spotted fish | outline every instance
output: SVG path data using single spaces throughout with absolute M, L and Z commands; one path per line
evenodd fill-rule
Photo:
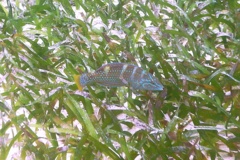
M 110 63 L 104 65 L 98 69 L 93 73 L 85 73 L 81 75 L 75 75 L 74 78 L 79 90 L 82 90 L 86 85 L 90 85 L 94 83 L 96 83 L 103 86 L 112 87 L 129 86 L 134 90 L 148 90 L 159 91 L 163 90 L 163 87 L 156 77 L 137 66 L 131 64 L 119 63 Z

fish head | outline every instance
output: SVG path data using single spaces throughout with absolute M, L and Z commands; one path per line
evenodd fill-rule
M 159 91 L 163 90 L 164 87 L 163 86 L 156 77 L 153 77 L 153 76 L 149 74 L 149 78 L 143 81 L 142 84 L 142 89 L 146 90 Z

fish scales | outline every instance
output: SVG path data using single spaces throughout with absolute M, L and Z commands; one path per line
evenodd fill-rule
M 162 84 L 159 82 L 157 78 L 152 75 L 141 68 L 137 66 L 131 64 L 119 63 L 111 63 L 104 65 L 98 69 L 93 73 L 86 73 L 81 76 L 75 76 L 74 79 L 80 91 L 83 87 L 87 85 L 91 85 L 92 83 L 96 83 L 101 85 L 103 86 L 112 87 L 129 86 L 133 88 L 135 90 L 162 90 L 163 88 Z
M 98 80 L 95 82 L 102 84 L 102 85 L 111 86 L 115 87 L 122 86 L 126 85 L 127 82 L 130 82 L 130 79 L 129 79 L 132 73 L 131 74 L 131 70 L 133 70 L 134 66 L 129 64 L 113 63 L 112 64 L 108 64 L 101 67 L 95 72 L 95 76 L 99 78 L 99 82 Z
M 95 72 L 94 77 L 96 77 L 96 82 L 101 84 L 103 85 L 110 86 L 114 84 L 114 87 L 123 86 L 127 84 L 128 83 L 132 84 L 133 83 L 139 83 L 142 73 L 144 73 L 144 70 L 136 66 L 129 64 L 115 63 L 111 63 L 113 64 L 108 64 L 101 67 Z M 132 71 L 136 70 L 135 71 L 135 72 Z
M 119 79 L 119 75 L 121 74 L 122 66 L 120 65 L 107 65 L 109 64 L 105 65 L 96 70 L 95 74 L 94 75 L 96 78 L 96 83 L 98 83 L 104 86 L 110 86 L 115 87 L 122 86 L 124 85 L 121 79 Z

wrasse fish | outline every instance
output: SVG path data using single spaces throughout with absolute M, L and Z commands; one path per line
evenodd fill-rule
M 103 86 L 112 87 L 129 86 L 134 90 L 149 90 L 158 91 L 163 90 L 163 87 L 156 77 L 137 66 L 131 64 L 121 63 L 110 63 L 104 65 L 98 69 L 93 73 L 85 73 L 81 75 L 74 75 L 74 79 L 76 84 L 77 85 L 79 90 L 83 90 L 83 89 L 86 85 L 90 85 L 94 83 L 96 83 Z

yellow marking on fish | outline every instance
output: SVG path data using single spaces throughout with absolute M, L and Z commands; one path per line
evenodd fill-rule
M 74 75 L 74 80 L 79 90 L 82 91 L 83 89 L 83 88 L 80 83 L 80 75 Z
M 105 74 L 108 74 L 110 70 L 110 65 L 109 67 L 108 65 L 104 67 L 104 70 Z

